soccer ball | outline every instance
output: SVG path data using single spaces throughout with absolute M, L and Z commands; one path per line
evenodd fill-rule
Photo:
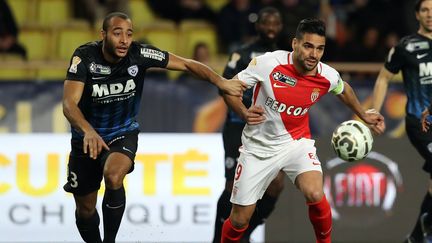
M 342 123 L 333 131 L 331 142 L 332 146 L 338 157 L 346 161 L 350 162 L 360 160 L 366 157 L 371 150 L 373 142 L 373 138 L 372 134 L 370 130 L 367 126 L 360 122 L 355 120 L 349 120 Z

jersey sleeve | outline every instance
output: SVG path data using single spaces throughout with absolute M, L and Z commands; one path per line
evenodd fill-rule
M 167 66 L 169 59 L 169 53 L 166 51 L 161 50 L 156 47 L 149 45 L 141 44 L 139 50 L 139 55 L 142 62 L 145 67 L 148 68 L 153 67 L 164 68 Z
M 250 62 L 246 69 L 237 74 L 239 79 L 247 84 L 249 89 L 255 85 L 255 84 L 261 81 L 264 81 L 266 70 L 265 71 L 266 64 L 269 58 L 269 55 L 265 54 L 264 55 L 253 58 Z
M 86 59 L 82 52 L 78 49 L 77 49 L 72 56 L 69 67 L 67 71 L 66 78 L 66 80 L 74 80 L 84 82 L 86 81 L 88 73 L 87 70 Z
M 330 92 L 333 94 L 338 95 L 342 93 L 344 89 L 344 82 L 340 76 L 339 72 L 338 74 L 337 72 L 337 77 L 338 77 L 336 82 L 331 82 Z
M 399 72 L 404 64 L 405 59 L 403 56 L 403 51 L 404 51 L 403 47 L 399 44 L 391 49 L 388 54 L 384 65 L 386 69 L 393 73 L 395 73 Z

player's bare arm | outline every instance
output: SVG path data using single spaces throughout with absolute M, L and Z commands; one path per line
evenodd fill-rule
M 171 70 L 186 71 L 190 72 L 200 78 L 200 79 L 207 80 L 215 85 L 225 93 L 236 96 L 242 96 L 244 90 L 246 90 L 247 86 L 246 84 L 239 80 L 227 80 L 219 75 L 210 68 L 204 64 L 191 59 L 183 58 L 174 54 L 169 53 L 169 61 L 166 67 Z
M 256 125 L 262 123 L 265 119 L 264 112 L 265 112 L 263 107 L 261 106 L 251 105 L 251 107 L 247 108 L 246 107 L 243 103 L 241 97 L 240 97 L 229 95 L 225 93 L 223 96 L 225 101 L 230 108 L 235 112 L 249 125 Z M 237 79 L 238 77 L 236 76 L 232 79 Z
M 351 86 L 348 83 L 344 82 L 344 92 L 336 96 L 344 103 L 358 116 L 367 124 L 368 124 L 374 133 L 378 135 L 383 133 L 385 129 L 384 117 L 378 112 L 374 110 L 365 111 L 361 105 Z
M 108 146 L 94 129 L 88 122 L 79 108 L 78 105 L 79 102 L 83 93 L 84 83 L 78 81 L 66 80 L 64 84 L 63 101 L 63 112 L 65 116 L 71 124 L 74 127 L 80 131 L 84 134 L 83 145 L 83 149 L 85 154 L 90 153 L 90 157 L 94 159 L 99 155 L 103 148 L 109 150 Z
M 389 71 L 384 67 L 382 67 L 377 78 L 374 88 L 373 93 L 372 107 L 378 111 L 380 111 L 381 108 L 387 91 L 389 81 L 393 78 L 394 74 Z

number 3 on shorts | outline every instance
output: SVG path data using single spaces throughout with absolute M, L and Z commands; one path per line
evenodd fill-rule
M 236 169 L 235 181 L 236 180 L 238 180 L 241 174 L 242 170 L 242 164 L 239 163 Z
M 77 176 L 76 173 L 72 172 L 70 172 L 71 176 L 70 177 L 70 182 L 71 180 L 70 186 L 73 188 L 77 188 L 78 186 Z

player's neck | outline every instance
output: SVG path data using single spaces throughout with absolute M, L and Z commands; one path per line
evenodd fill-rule
M 427 31 L 424 29 L 420 28 L 417 33 L 420 35 L 421 35 L 429 39 L 432 39 L 432 32 L 428 31 Z
M 122 58 L 119 58 L 112 55 L 103 47 L 102 48 L 102 53 L 105 60 L 110 63 L 115 64 L 121 61 Z

